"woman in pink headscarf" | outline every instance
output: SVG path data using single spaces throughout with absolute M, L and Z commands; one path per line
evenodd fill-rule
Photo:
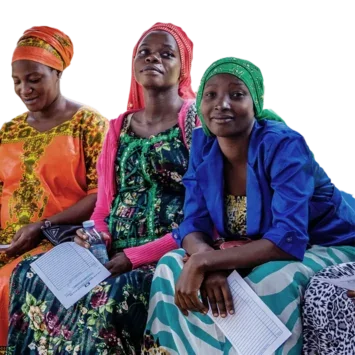
M 171 232 L 183 219 L 184 188 L 181 181 L 187 168 L 192 129 L 198 124 L 190 75 L 193 45 L 183 30 L 175 25 L 158 23 L 143 34 L 134 49 L 132 68 L 132 80 L 127 111 L 114 120 L 110 121 L 110 127 L 98 164 L 99 183 L 97 203 L 92 217 L 98 230 L 102 232 L 111 243 L 111 259 L 105 266 L 114 275 L 93 289 L 88 295 L 67 310 L 58 302 L 37 276 L 28 278 L 30 261 L 23 262 L 12 278 L 10 330 L 8 346 L 17 353 L 26 352 L 29 347 L 41 351 L 50 350 L 54 353 L 62 353 L 69 349 L 75 353 L 89 354 L 106 353 L 129 354 L 139 353 L 146 321 L 151 282 L 156 264 L 160 257 L 177 246 Z M 84 235 L 79 229 L 76 242 L 84 246 L 88 246 Z

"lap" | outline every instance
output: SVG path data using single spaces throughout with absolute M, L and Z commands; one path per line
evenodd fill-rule
M 147 315 L 150 287 L 155 267 L 154 265 L 145 266 L 114 278 L 108 278 L 97 286 L 78 302 L 67 310 L 63 307 L 41 280 L 31 269 L 30 265 L 37 257 L 20 262 L 12 277 L 11 288 L 10 321 L 9 348 L 23 351 L 30 345 L 38 349 L 41 345 L 41 341 L 52 347 L 59 353 L 64 349 L 64 344 L 70 348 L 80 347 L 80 353 L 91 354 L 96 352 L 95 347 L 102 349 L 114 349 L 128 354 L 134 353 L 134 349 L 141 340 Z M 21 330 L 27 325 L 27 331 Z
M 292 333 L 291 338 L 275 354 L 300 353 L 302 346 L 302 334 L 301 305 L 305 289 L 310 279 L 315 273 L 328 266 L 346 261 L 355 260 L 355 247 L 342 247 L 330 248 L 315 246 L 306 252 L 303 262 L 293 261 L 274 261 L 258 266 L 252 270 L 245 280 L 254 291 L 288 328 Z M 182 259 L 185 254 L 184 250 L 180 249 L 165 255 L 158 263 L 152 286 L 147 331 L 147 335 L 151 334 L 158 339 L 163 347 L 170 349 L 174 349 L 177 353 L 186 351 L 186 348 L 179 348 L 179 344 L 185 344 L 184 339 L 188 338 L 193 349 L 186 352 L 191 354 L 198 350 L 206 352 L 212 348 L 217 349 L 224 353 L 230 344 L 218 330 L 211 320 L 206 316 L 193 313 L 186 318 L 182 317 L 175 311 L 174 299 L 175 285 L 180 275 L 183 265 Z M 173 319 L 180 319 L 180 325 L 169 335 L 159 329 L 169 329 L 172 325 Z M 175 314 L 172 318 L 166 314 Z

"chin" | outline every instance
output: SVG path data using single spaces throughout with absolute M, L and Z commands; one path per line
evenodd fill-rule
M 235 135 L 235 130 L 232 129 L 232 127 L 216 125 L 212 124 L 207 126 L 211 133 L 216 136 L 219 137 L 229 137 Z
M 32 106 L 33 105 L 29 105 L 27 106 L 26 104 L 27 109 L 31 112 L 39 112 L 43 110 L 45 108 L 41 105 L 42 106 L 38 105 Z
M 156 76 L 148 76 L 144 77 L 139 79 L 141 80 L 137 81 L 142 87 L 147 88 L 157 88 L 162 87 L 164 86 L 164 82 L 162 82 L 161 78 L 160 78 Z

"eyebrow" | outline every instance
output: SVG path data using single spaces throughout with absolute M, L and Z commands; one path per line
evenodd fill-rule
M 36 75 L 43 75 L 41 73 L 37 72 L 32 72 L 25 75 L 27 78 L 27 76 Z M 12 78 L 18 78 L 18 76 L 14 75 L 12 75 Z
M 177 49 L 172 46 L 172 45 L 165 43 L 161 46 L 164 47 L 166 47 L 172 50 L 176 50 Z M 146 42 L 143 42 L 139 47 L 139 48 L 143 46 L 148 46 L 150 45 Z
M 232 85 L 245 86 L 245 85 L 244 83 L 240 81 L 241 82 L 233 82 L 228 85 Z M 218 86 L 218 84 L 207 83 L 205 86 L 205 87 L 212 86 Z

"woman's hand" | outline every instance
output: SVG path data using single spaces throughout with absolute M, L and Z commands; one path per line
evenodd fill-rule
M 14 237 L 10 247 L 6 250 L 6 254 L 10 257 L 22 254 L 29 251 L 34 248 L 38 245 L 41 239 L 41 230 L 42 222 L 35 222 L 37 223 L 32 223 L 25 226 L 18 230 Z
M 88 236 L 83 228 L 81 228 L 76 231 L 76 234 L 78 235 L 75 236 L 74 241 L 75 242 L 79 245 L 85 248 L 89 249 L 90 247 L 90 245 L 87 240 L 88 240 Z M 108 234 L 103 232 L 99 232 L 105 244 L 107 244 L 106 241 L 109 241 L 111 238 Z
M 201 295 L 202 301 L 208 310 L 210 304 L 212 314 L 216 317 L 220 316 L 225 318 L 229 312 L 229 314 L 234 314 L 234 308 L 233 301 L 229 286 L 227 280 L 227 278 L 230 272 L 226 271 L 217 271 L 206 274 L 203 282 L 201 288 Z
M 175 288 L 175 303 L 182 313 L 186 316 L 188 315 L 188 311 L 195 311 L 200 312 L 206 314 L 209 308 L 199 300 L 198 296 L 198 292 L 201 286 L 204 279 L 203 262 L 203 258 L 202 254 L 192 254 L 186 262 L 183 268 L 180 276 Z
M 347 296 L 353 300 L 355 303 L 355 291 L 348 291 L 347 294 Z
M 111 272 L 112 276 L 117 276 L 125 273 L 132 270 L 132 264 L 128 257 L 126 256 L 124 252 L 120 252 L 115 255 L 114 256 L 109 262 L 105 264 L 105 267 Z

